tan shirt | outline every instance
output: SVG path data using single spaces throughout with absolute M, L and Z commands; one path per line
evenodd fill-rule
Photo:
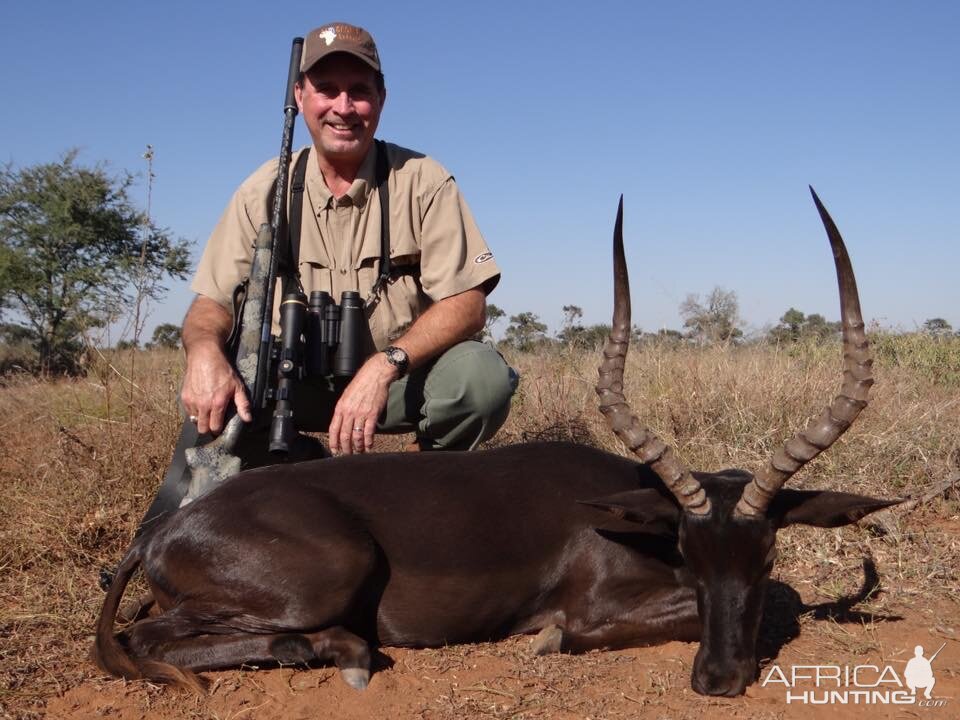
M 392 278 L 366 310 L 374 348 L 381 349 L 397 339 L 434 302 L 482 285 L 487 293 L 498 283 L 500 271 L 451 175 L 432 159 L 393 144 L 387 144 Z M 342 291 L 357 290 L 365 300 L 379 275 L 381 236 L 380 204 L 375 179 L 375 151 L 369 153 L 347 193 L 339 199 L 331 196 L 312 151 L 307 166 L 303 208 L 299 269 L 305 292 L 325 290 L 339 303 Z M 191 285 L 192 291 L 212 299 L 232 311 L 232 291 L 249 273 L 257 230 L 268 218 L 271 187 L 277 173 L 277 158 L 258 168 L 235 192 L 208 242 Z M 279 330 L 279 282 L 274 305 L 274 332 Z M 291 170 L 302 150 L 295 152 L 290 164 Z

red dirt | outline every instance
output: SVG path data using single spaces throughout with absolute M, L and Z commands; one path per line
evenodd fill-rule
M 93 680 L 48 701 L 47 717 L 63 719 L 105 717 L 127 720 L 138 718 L 215 718 L 219 720 L 294 720 L 300 718 L 332 717 L 361 720 L 399 718 L 679 718 L 720 717 L 840 719 L 868 718 L 956 718 L 960 712 L 960 645 L 950 619 L 957 620 L 955 606 L 917 615 L 903 608 L 904 619 L 861 625 L 802 619 L 803 633 L 784 647 L 774 662 L 789 676 L 791 665 L 890 665 L 902 679 L 904 666 L 918 643 L 924 646 L 927 658 L 943 642 L 948 643 L 932 665 L 937 681 L 933 696 L 946 703 L 936 708 L 913 705 L 816 705 L 787 703 L 784 685 L 754 683 L 743 698 L 710 698 L 697 695 L 690 687 L 689 675 L 697 645 L 675 642 L 655 647 L 572 656 L 529 657 L 530 638 L 513 638 L 502 642 L 428 650 L 385 648 L 384 654 L 392 664 L 375 672 L 368 689 L 360 693 L 347 686 L 332 668 L 210 672 L 211 692 L 205 699 L 138 681 Z M 830 622 L 845 642 L 826 641 L 815 625 Z M 798 685 L 793 692 L 815 689 L 810 680 Z M 769 674 L 771 662 L 761 672 L 761 680 Z M 895 689 L 887 683 L 878 689 Z

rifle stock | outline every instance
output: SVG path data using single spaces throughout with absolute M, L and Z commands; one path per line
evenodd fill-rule
M 293 39 L 284 104 L 284 123 L 270 223 L 261 225 L 256 238 L 247 291 L 240 322 L 240 336 L 235 361 L 235 367 L 251 400 L 254 422 L 267 403 L 272 335 L 271 330 L 278 261 L 278 246 L 285 227 L 286 202 L 294 126 L 297 113 L 294 89 L 298 76 L 304 38 Z M 186 458 L 191 474 L 188 492 L 181 505 L 187 504 L 240 470 L 240 460 L 233 453 L 246 425 L 235 410 L 222 433 L 207 445 L 186 449 Z

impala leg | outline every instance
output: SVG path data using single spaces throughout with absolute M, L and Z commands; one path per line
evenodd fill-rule
M 368 643 L 356 635 L 339 626 L 312 633 L 244 633 L 187 635 L 183 623 L 165 616 L 143 621 L 131 629 L 129 645 L 137 656 L 150 659 L 193 671 L 201 671 L 234 667 L 249 664 L 280 662 L 284 664 L 332 661 L 340 670 L 345 682 L 356 689 L 364 689 L 369 682 L 371 655 Z
M 531 650 L 534 655 L 540 656 L 548 654 L 557 653 L 561 651 L 563 636 L 563 632 L 559 626 L 554 624 L 546 626 L 540 631 L 534 639 Z
M 154 610 L 155 604 L 155 600 L 152 593 L 146 593 L 138 598 L 123 604 L 118 612 L 117 620 L 122 623 L 131 623 L 142 619 L 146 617 Z
M 661 597 L 656 602 L 639 604 L 636 609 L 620 617 L 602 621 L 584 621 L 572 613 L 566 613 L 568 619 L 564 626 L 553 624 L 545 626 L 533 640 L 532 651 L 536 656 L 559 652 L 570 653 L 580 653 L 595 649 L 615 649 L 656 644 L 672 640 L 698 641 L 701 632 L 695 593 L 684 588 Z
M 700 639 L 700 625 L 697 616 L 675 619 L 665 623 L 649 623 L 637 624 L 629 622 L 617 622 L 581 632 L 562 631 L 560 652 L 577 654 L 596 649 L 618 649 L 654 645 L 673 640 L 695 641 Z
M 365 689 L 369 682 L 370 675 L 371 655 L 368 643 L 356 635 L 341 627 L 334 627 L 319 632 L 278 636 L 270 642 L 270 651 L 275 658 L 282 662 L 307 662 L 311 660 L 333 661 L 340 670 L 342 677 L 347 684 L 359 690 Z
M 539 656 L 555 653 L 566 653 L 577 654 L 597 649 L 618 649 L 653 645 L 672 640 L 696 641 L 700 638 L 698 622 L 691 622 L 682 627 L 675 626 L 668 630 L 663 628 L 658 631 L 645 627 L 640 628 L 631 624 L 614 624 L 591 631 L 577 633 L 566 630 L 554 625 L 543 628 L 534 639 L 531 649 L 532 654 Z

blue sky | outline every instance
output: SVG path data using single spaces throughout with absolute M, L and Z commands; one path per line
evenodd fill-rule
M 625 193 L 625 231 L 631 272 L 634 322 L 649 330 L 682 325 L 676 309 L 689 292 L 704 295 L 717 285 L 738 292 L 743 317 L 754 328 L 775 322 L 788 307 L 839 317 L 830 251 L 806 187 L 814 185 L 848 242 L 867 319 L 909 330 L 937 315 L 960 327 L 960 208 L 960 2 L 644 2 L 540 3 L 366 2 L 332 15 L 315 2 L 6 2 L 0 12 L 0 62 L 4 68 L 0 136 L 0 161 L 21 165 L 54 160 L 68 148 L 81 147 L 81 161 L 144 173 L 146 144 L 155 147 L 154 219 L 201 248 L 236 184 L 279 149 L 284 84 L 291 38 L 332 19 L 361 24 L 375 34 L 389 90 L 379 136 L 428 153 L 453 171 L 505 275 L 490 300 L 511 314 L 533 310 L 556 330 L 565 304 L 580 305 L 588 322 L 607 322 L 610 312 L 610 238 L 617 197 Z M 152 312 L 151 323 L 179 322 L 192 296 L 184 283 L 173 285 L 166 301 Z M 308 143 L 306 129 L 298 123 L 295 145 Z

